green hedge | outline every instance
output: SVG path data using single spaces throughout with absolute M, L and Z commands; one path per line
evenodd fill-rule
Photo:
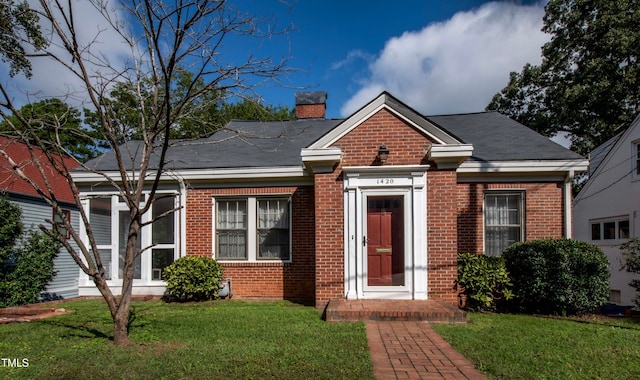
M 457 282 L 458 286 L 462 288 L 462 293 L 466 298 L 465 307 L 474 310 L 488 310 L 493 311 L 503 304 L 503 302 L 512 298 L 511 283 L 502 258 L 500 257 L 492 257 L 470 253 L 458 254 L 458 278 Z
M 514 305 L 518 311 L 531 313 L 573 315 L 583 314 L 592 312 L 607 301 L 609 293 L 609 271 L 608 260 L 601 250 L 593 244 L 567 239 L 545 239 L 514 244 L 503 252 L 504 261 L 514 287 Z
M 179 259 L 165 268 L 164 276 L 167 283 L 165 299 L 169 301 L 187 302 L 192 301 L 204 301 L 218 298 L 218 293 L 223 275 L 223 267 L 215 260 L 209 257 L 201 256 L 187 256 Z

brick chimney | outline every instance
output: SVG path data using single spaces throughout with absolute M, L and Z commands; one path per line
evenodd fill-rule
M 295 94 L 295 110 L 297 119 L 325 118 L 326 112 L 326 105 L 327 93 L 322 91 L 317 92 L 300 92 Z

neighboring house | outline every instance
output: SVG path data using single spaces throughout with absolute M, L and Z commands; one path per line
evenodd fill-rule
M 234 296 L 241 298 L 287 299 L 323 307 L 332 298 L 365 299 L 433 299 L 456 303 L 457 253 L 470 252 L 498 255 L 512 242 L 540 238 L 571 236 L 571 182 L 575 173 L 587 169 L 587 160 L 497 112 L 425 117 L 385 92 L 345 119 L 325 119 L 326 92 L 296 93 L 297 120 L 277 122 L 232 121 L 225 130 L 205 139 L 175 143 L 167 154 L 168 166 L 161 183 L 162 199 L 153 205 L 153 215 L 179 207 L 174 216 L 143 228 L 141 247 L 154 246 L 143 253 L 136 264 L 134 293 L 163 294 L 163 270 L 170 262 L 184 255 L 214 256 L 225 268 L 225 278 L 231 279 Z M 82 188 L 93 229 L 116 291 L 119 286 L 127 208 L 103 178 L 87 171 L 74 171 L 73 176 Z M 87 163 L 91 166 L 118 179 L 113 151 Z M 80 295 L 99 294 L 88 278 L 80 278 Z M 137 150 L 139 142 L 130 142 L 129 151 Z
M 574 200 L 574 238 L 596 244 L 604 251 L 610 261 L 611 281 L 610 302 L 631 306 L 636 295 L 636 290 L 628 285 L 631 280 L 640 277 L 621 270 L 620 245 L 632 238 L 640 236 L 640 118 L 639 116 L 628 128 L 594 150 L 590 155 L 589 179 Z
M 9 162 L 0 154 L 0 193 L 6 195 L 11 201 L 20 206 L 22 213 L 22 220 L 25 230 L 39 230 L 38 225 L 46 224 L 45 220 L 52 220 L 54 214 L 52 208 L 42 199 L 31 185 L 19 177 L 13 170 Z M 64 299 L 78 296 L 78 278 L 80 270 L 67 251 L 63 247 L 54 262 L 54 268 L 57 273 L 46 289 L 42 296 L 43 299 Z M 29 149 L 26 145 L 0 135 L 0 149 L 4 150 L 29 178 L 43 188 L 45 183 L 43 178 L 33 161 Z M 74 227 L 79 228 L 79 213 L 74 201 L 72 192 L 65 178 L 47 164 L 43 164 L 44 172 L 52 186 L 53 191 L 65 210 L 68 210 L 68 214 Z M 64 159 L 69 169 L 78 166 L 74 159 Z M 41 157 L 45 154 L 40 150 L 34 148 L 34 153 L 37 157 Z M 42 162 L 47 162 L 45 157 Z

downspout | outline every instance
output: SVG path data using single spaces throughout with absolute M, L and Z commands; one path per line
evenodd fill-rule
M 180 185 L 180 246 L 179 257 L 186 256 L 186 227 L 187 223 L 186 218 L 186 187 L 185 183 L 183 179 L 180 175 L 176 175 L 177 178 Z
M 564 232 L 565 238 L 569 239 L 572 238 L 572 203 L 573 199 L 572 194 L 572 184 L 575 174 L 573 170 L 569 170 L 564 182 L 564 220 L 565 230 Z

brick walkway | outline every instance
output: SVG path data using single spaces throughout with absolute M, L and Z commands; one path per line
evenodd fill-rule
M 366 321 L 366 331 L 372 357 L 374 374 L 378 380 L 398 379 L 487 379 L 487 377 L 474 367 L 469 361 L 456 351 L 425 322 L 401 321 Z

